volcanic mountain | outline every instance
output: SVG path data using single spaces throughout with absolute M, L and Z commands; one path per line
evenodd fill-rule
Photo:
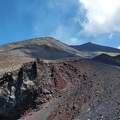
M 96 44 L 90 42 L 80 45 L 70 46 L 82 52 L 84 56 L 89 57 L 93 57 L 99 55 L 103 53 L 114 56 L 120 54 L 120 50 L 115 48 L 104 46 Z
M 36 38 L 22 41 L 18 42 L 11 43 L 6 45 L 0 46 L 0 71 L 5 71 L 10 69 L 15 69 L 21 65 L 21 64 L 32 60 L 33 59 L 39 58 L 40 59 L 47 59 L 51 60 L 58 59 L 63 59 L 72 57 L 80 57 L 80 55 L 81 53 L 77 50 L 73 48 L 72 48 L 65 44 L 51 37 L 39 37 L 41 38 Z
M 105 46 L 99 45 L 89 42 L 88 43 L 81 45 L 71 46 L 74 48 L 79 50 L 80 51 L 93 51 L 100 52 L 98 51 L 105 52 L 113 52 L 118 53 L 119 52 L 120 54 L 120 50 L 115 48 Z
M 108 64 L 104 64 L 97 61 L 91 59 L 87 59 L 80 57 L 82 52 L 80 52 L 52 38 L 38 38 L 29 40 L 13 43 L 6 45 L 0 47 L 0 120 L 119 120 L 120 116 L 120 67 L 115 65 Z M 99 57 L 107 60 L 112 59 L 104 54 Z M 119 59 L 119 56 L 118 56 L 113 59 Z
M 37 38 L 23 41 L 19 42 L 17 42 L 6 45 L 0 47 L 0 55 L 6 54 L 7 55 L 11 55 L 23 57 L 37 58 L 46 59 L 56 59 L 63 58 L 67 57 L 80 56 L 80 52 L 59 41 L 53 38 L 49 37 L 40 37 L 42 38 Z
M 93 58 L 92 60 L 99 62 L 100 62 L 112 65 L 120 66 L 120 61 L 119 56 L 111 56 L 106 54 L 103 54 L 99 55 Z

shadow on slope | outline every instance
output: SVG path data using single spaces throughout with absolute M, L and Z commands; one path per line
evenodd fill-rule
M 109 52 L 120 53 L 120 50 L 118 49 L 106 46 L 99 45 L 89 42 L 88 43 L 81 45 L 70 46 L 80 51 L 88 51 L 101 52 Z
M 119 55 L 114 57 L 112 56 L 110 56 L 106 54 L 101 54 L 101 55 L 94 57 L 92 60 L 99 62 L 101 62 L 107 64 L 120 66 L 120 56 Z
M 26 46 L 13 49 L 10 51 L 14 52 L 15 55 L 16 50 L 19 50 L 25 54 L 33 58 L 49 59 L 56 59 L 69 57 L 73 57 L 76 55 L 72 54 L 71 54 L 62 50 L 52 47 L 50 47 L 46 45 L 29 45 L 31 46 Z
M 53 38 L 49 37 L 43 37 L 39 38 L 36 38 L 23 41 L 12 43 L 6 45 L 0 46 L 0 55 L 7 55 L 16 56 L 33 58 L 50 59 L 55 59 L 64 58 L 68 57 L 81 56 L 81 53 L 77 50 L 73 48 L 72 48 L 65 44 Z

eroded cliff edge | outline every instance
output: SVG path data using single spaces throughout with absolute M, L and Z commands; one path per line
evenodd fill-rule
M 17 119 L 15 118 L 20 116 L 19 115 L 26 109 L 30 106 L 33 105 L 34 100 L 36 97 L 36 88 L 35 81 L 37 77 L 37 69 L 36 62 L 31 62 L 26 64 L 25 64 L 21 66 L 21 68 L 15 71 L 11 72 L 3 73 L 5 74 L 1 75 L 0 82 L 0 119 Z
M 70 99 L 73 101 L 69 101 L 71 105 L 70 106 L 74 108 L 68 111 L 69 113 L 75 109 L 75 105 L 73 105 L 74 100 L 71 99 L 74 99 L 79 94 L 79 89 L 77 88 L 84 89 L 80 84 L 81 83 L 87 85 L 87 86 L 92 87 L 92 80 L 91 82 L 87 82 L 87 76 L 85 72 L 81 73 L 78 65 L 78 68 L 76 68 L 76 62 L 74 65 L 73 62 L 57 62 L 49 63 L 38 60 L 35 61 L 23 64 L 18 70 L 12 72 L 8 72 L 1 75 L 0 82 L 0 119 L 6 119 L 8 120 L 13 119 L 11 120 L 18 119 L 26 110 L 30 109 L 34 109 L 38 106 L 48 102 L 52 99 L 61 99 L 60 102 L 65 107 L 64 109 L 66 109 L 68 99 L 73 95 L 73 98 Z M 83 102 L 87 102 L 87 99 L 91 99 L 90 95 L 86 95 L 81 98 Z M 85 81 L 80 81 L 83 79 Z M 76 96 L 73 94 L 78 94 Z M 79 104 L 78 106 L 77 110 L 79 108 Z
M 26 111 L 30 109 L 32 110 L 36 109 L 38 111 L 38 119 L 36 114 L 29 118 L 29 120 L 68 120 L 73 120 L 80 119 L 82 120 L 91 119 L 95 120 L 102 117 L 106 117 L 112 120 L 116 113 L 119 112 L 119 97 L 120 93 L 118 87 L 119 89 L 120 82 L 119 80 L 120 76 L 119 72 L 119 68 L 101 64 L 86 60 L 61 61 L 55 62 L 57 61 L 51 62 L 46 61 L 36 60 L 31 62 L 23 64 L 19 69 L 12 72 L 3 73 L 0 77 L 0 120 L 15 120 L 21 117 Z M 115 118 L 119 117 L 119 113 Z

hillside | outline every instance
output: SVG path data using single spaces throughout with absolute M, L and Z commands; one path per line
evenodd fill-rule
M 118 49 L 106 46 L 104 46 L 96 44 L 89 42 L 88 43 L 80 45 L 71 46 L 71 47 L 76 49 L 80 51 L 81 53 L 82 51 L 82 54 L 86 57 L 94 57 L 98 55 L 103 54 L 103 53 L 106 54 L 113 56 L 119 55 L 120 54 L 120 50 Z
M 114 56 L 114 57 L 106 54 L 103 54 L 99 55 L 93 58 L 92 60 L 99 62 L 101 62 L 107 64 L 113 65 L 120 66 L 120 61 L 119 56 Z
M 100 52 L 98 51 L 105 52 L 111 52 L 118 53 L 119 52 L 120 54 L 120 50 L 115 48 L 104 46 L 96 44 L 89 42 L 88 43 L 80 45 L 72 46 L 74 48 L 80 51 L 89 51 Z
M 25 120 L 25 119 L 32 120 L 74 120 L 78 119 L 82 120 L 86 120 L 90 119 L 95 120 L 104 118 L 105 119 L 114 120 L 118 120 L 120 114 L 119 111 L 120 92 L 119 87 L 120 82 L 119 80 L 120 76 L 119 72 L 119 68 L 94 62 L 88 60 L 84 60 L 64 61 L 63 62 L 57 61 L 46 62 L 37 60 L 37 61 L 30 62 L 23 65 L 17 70 L 11 73 L 3 74 L 0 78 L 0 119 L 3 120 L 18 120 L 16 119 Z
M 25 57 L 47 59 L 55 59 L 69 57 L 75 56 L 79 55 L 80 57 L 80 52 L 72 48 L 53 38 L 49 37 L 40 37 L 42 38 L 37 38 L 23 41 L 19 42 L 17 42 L 6 45 L 0 47 L 0 54 L 5 54 L 17 56 Z
M 16 69 L 23 63 L 29 62 L 30 61 L 36 58 L 45 59 L 52 59 L 50 60 L 58 59 L 62 59 L 74 57 L 80 57 L 80 54 L 82 54 L 78 51 L 59 41 L 53 38 L 49 37 L 42 37 L 38 38 L 35 38 L 18 42 L 10 43 L 6 45 L 0 46 L 0 70 L 1 72 L 8 71 L 12 69 Z

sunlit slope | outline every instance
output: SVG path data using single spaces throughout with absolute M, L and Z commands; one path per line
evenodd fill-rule
M 0 47 L 0 54 L 6 54 L 15 56 L 28 57 L 33 58 L 50 59 L 56 59 L 70 57 L 76 56 L 80 56 L 80 52 L 78 51 L 55 39 L 50 37 L 43 37 L 41 38 L 37 38 L 23 41 L 19 42 L 13 43 L 6 45 Z

